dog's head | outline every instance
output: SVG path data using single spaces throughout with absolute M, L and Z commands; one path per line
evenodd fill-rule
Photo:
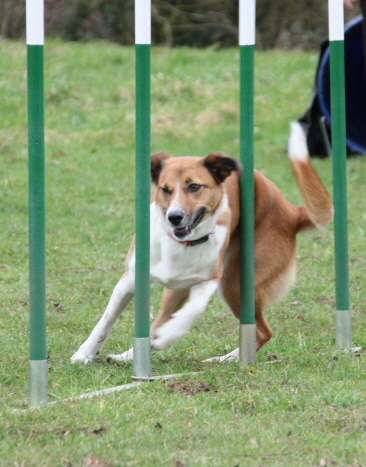
M 151 155 L 151 172 L 152 180 L 155 185 L 154 200 L 162 210 L 168 232 L 177 239 L 187 239 L 195 237 L 195 231 L 202 235 L 209 233 L 204 231 L 205 220 L 212 216 L 218 208 L 223 195 L 223 188 L 222 184 L 232 171 L 239 171 L 240 167 L 237 161 L 219 152 L 213 153 L 203 158 L 195 157 L 189 157 L 173 158 L 167 154 L 162 152 Z

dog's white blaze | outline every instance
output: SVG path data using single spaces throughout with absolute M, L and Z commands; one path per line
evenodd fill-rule
M 174 197 L 171 199 L 170 204 L 167 210 L 166 215 L 166 221 L 169 227 L 172 228 L 169 221 L 168 220 L 169 214 L 175 211 L 180 211 L 184 214 L 185 214 L 185 210 L 184 208 L 179 201 L 181 188 L 180 180 L 177 180 L 175 187 L 174 193 Z
M 292 122 L 290 128 L 290 134 L 288 142 L 288 155 L 291 160 L 297 160 L 303 162 L 307 162 L 309 158 L 305 132 L 302 127 L 298 122 Z
M 183 207 L 177 202 L 175 198 L 174 199 L 169 206 L 166 213 L 166 222 L 170 222 L 168 220 L 170 214 L 175 212 L 178 211 L 182 212 L 183 216 L 185 213 L 185 211 Z M 170 227 L 173 229 L 174 229 L 174 227 Z

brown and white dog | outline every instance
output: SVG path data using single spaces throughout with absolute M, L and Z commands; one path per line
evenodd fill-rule
M 150 273 L 151 281 L 165 285 L 162 297 L 161 310 L 152 325 L 151 346 L 155 349 L 162 349 L 186 334 L 196 318 L 204 312 L 213 294 L 217 291 L 235 316 L 239 317 L 240 282 L 239 277 L 239 166 L 237 162 L 221 153 L 213 153 L 203 158 L 195 157 L 173 158 L 164 153 L 157 153 L 151 156 L 151 172 L 154 185 L 150 212 L 151 226 L 151 246 Z M 296 234 L 307 229 L 324 227 L 332 220 L 333 207 L 326 190 L 313 169 L 309 159 L 304 132 L 298 123 L 292 123 L 288 147 L 288 151 L 294 175 L 306 203 L 306 207 L 295 207 L 287 201 L 277 186 L 255 170 L 255 294 L 257 345 L 258 350 L 271 339 L 272 332 L 263 315 L 263 309 L 268 305 L 282 298 L 295 282 L 296 268 Z M 71 362 L 88 363 L 99 353 L 115 321 L 134 296 L 135 261 L 133 241 L 126 260 L 126 271 L 116 286 L 104 313 L 89 337 L 72 357 Z M 133 349 L 120 354 L 108 356 L 111 361 L 130 361 L 133 357 Z M 208 360 L 229 361 L 238 360 L 238 348 L 226 355 Z

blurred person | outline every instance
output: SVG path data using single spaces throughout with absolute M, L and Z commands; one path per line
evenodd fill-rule
M 360 0 L 360 6 L 363 18 L 363 31 L 364 45 L 365 61 L 365 65 L 366 63 L 366 0 Z M 355 0 L 343 0 L 344 4 L 346 8 L 351 9 L 354 7 Z

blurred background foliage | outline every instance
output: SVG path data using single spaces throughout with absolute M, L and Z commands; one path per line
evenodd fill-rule
M 237 45 L 238 0 L 152 0 L 153 43 L 171 46 L 205 47 L 209 46 L 226 47 Z M 103 39 L 125 45 L 134 44 L 134 0 L 45 0 L 45 17 L 46 37 L 56 36 L 68 41 L 84 41 L 94 39 Z M 299 47 L 306 50 L 318 47 L 321 42 L 327 38 L 327 0 L 256 0 L 257 30 L 257 47 L 261 49 Z M 0 37 L 4 39 L 18 39 L 25 37 L 25 0 L 0 0 Z M 358 5 L 351 11 L 346 13 L 347 20 L 359 13 Z

